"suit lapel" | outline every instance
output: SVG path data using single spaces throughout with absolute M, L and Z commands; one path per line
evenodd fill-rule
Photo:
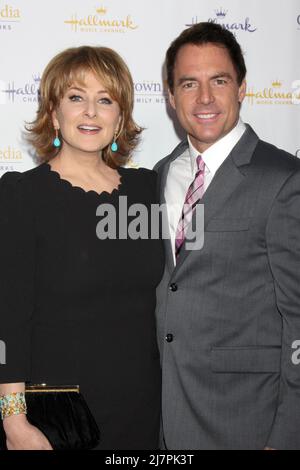
M 208 223 L 216 212 L 220 211 L 229 197 L 243 181 L 245 177 L 242 167 L 249 164 L 258 141 L 258 137 L 248 124 L 247 128 L 243 135 L 216 173 L 211 183 L 205 193 L 203 197 L 199 203 L 204 204 L 204 228 L 206 228 Z M 191 251 L 186 249 L 186 243 L 182 248 L 172 275 L 175 275 L 187 258 Z M 195 215 L 188 231 L 190 231 L 193 222 L 195 218 Z

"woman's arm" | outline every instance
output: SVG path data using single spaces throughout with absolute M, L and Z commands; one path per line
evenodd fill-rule
M 0 384 L 0 395 L 7 395 L 11 393 L 18 392 L 23 392 L 24 394 L 25 388 L 25 384 L 23 383 L 8 383 L 6 384 Z
M 42 432 L 37 428 L 31 425 L 28 421 L 25 412 L 15 414 L 13 413 L 3 419 L 3 426 L 7 440 L 6 442 L 8 450 L 53 450 L 49 442 Z M 8 397 L 12 394 L 19 393 L 25 393 L 25 383 L 8 383 L 6 384 L 0 384 L 0 397 Z
M 49 442 L 41 432 L 29 423 L 25 414 L 26 410 L 24 395 L 14 395 L 18 394 L 24 394 L 25 388 L 24 381 L 30 380 L 30 361 L 31 353 L 30 349 L 31 321 L 35 298 L 34 286 L 35 266 L 35 236 L 32 205 L 31 201 L 28 197 L 28 184 L 24 191 L 20 179 L 22 174 L 14 173 L 7 173 L 0 179 L 0 243 L 3 248 L 0 252 L 0 309 L 1 313 L 0 340 L 5 343 L 7 354 L 7 362 L 0 365 L 0 395 L 5 398 L 0 401 L 4 412 L 3 427 L 6 434 L 8 449 L 17 450 L 35 450 L 51 449 Z

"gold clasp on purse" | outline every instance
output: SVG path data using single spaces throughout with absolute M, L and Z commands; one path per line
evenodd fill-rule
M 26 393 L 38 393 L 49 392 L 74 392 L 78 393 L 80 392 L 79 385 L 66 385 L 60 386 L 62 385 L 56 386 L 52 385 L 50 386 L 46 384 L 34 384 L 32 385 L 26 385 L 25 390 Z

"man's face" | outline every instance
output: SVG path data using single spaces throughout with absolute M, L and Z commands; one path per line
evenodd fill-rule
M 246 84 L 244 80 L 239 87 L 237 80 L 237 75 L 227 49 L 213 44 L 198 45 L 188 44 L 179 49 L 174 68 L 174 93 L 169 92 L 171 106 L 176 110 L 179 121 L 188 134 L 194 147 L 201 153 L 232 130 L 238 121 L 240 105 L 244 98 L 246 90 Z

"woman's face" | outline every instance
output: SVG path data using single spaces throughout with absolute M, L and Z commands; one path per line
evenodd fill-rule
M 119 104 L 112 99 L 102 83 L 96 77 L 92 72 L 88 72 L 85 76 L 84 84 L 72 83 L 61 100 L 59 106 L 52 114 L 53 124 L 56 129 L 59 129 L 63 140 L 63 151 L 67 150 L 92 153 L 98 153 L 113 141 L 114 133 L 118 132 L 121 116 Z

